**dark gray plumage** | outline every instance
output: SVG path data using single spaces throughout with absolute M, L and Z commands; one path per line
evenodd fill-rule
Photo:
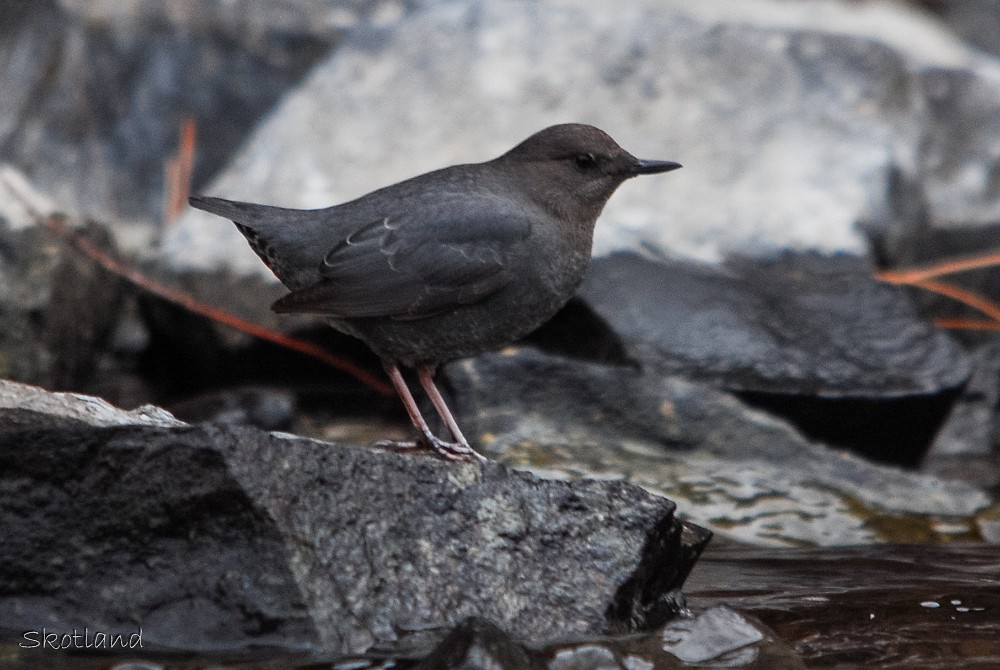
M 680 167 L 676 162 L 636 160 L 600 129 L 580 124 L 563 124 L 542 130 L 498 158 L 484 163 L 452 166 L 385 187 L 350 202 L 320 210 L 297 210 L 196 196 L 189 200 L 193 206 L 233 220 L 258 255 L 292 292 L 274 304 L 275 311 L 311 313 L 324 316 L 335 328 L 362 339 L 381 357 L 425 443 L 447 456 L 473 454 L 433 385 L 432 376 L 436 364 L 499 347 L 529 333 L 554 314 L 575 292 L 589 263 L 595 222 L 605 203 L 622 182 L 635 175 L 663 172 Z M 422 383 L 454 435 L 455 443 L 441 442 L 429 432 L 399 373 L 398 364 L 416 368 Z

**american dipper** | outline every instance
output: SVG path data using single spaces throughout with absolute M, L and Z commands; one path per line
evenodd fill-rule
M 415 443 L 392 443 L 396 448 L 426 447 L 449 459 L 481 458 L 468 444 L 432 379 L 438 364 L 502 346 L 524 336 L 555 314 L 575 292 L 590 261 L 594 225 L 607 200 L 626 179 L 639 175 L 665 172 L 681 167 L 677 162 L 636 159 L 599 128 L 580 124 L 562 124 L 543 129 L 493 161 L 447 167 L 378 190 L 350 202 L 319 210 L 298 210 L 197 196 L 189 199 L 192 206 L 231 219 L 261 259 L 291 292 L 271 306 L 278 313 L 309 313 L 324 316 L 334 328 L 363 340 L 377 353 L 421 438 Z M 433 436 L 402 376 L 399 365 L 415 368 L 420 382 L 453 437 L 450 443 Z

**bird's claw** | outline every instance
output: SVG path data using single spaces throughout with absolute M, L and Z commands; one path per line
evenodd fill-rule
M 446 460 L 459 461 L 479 461 L 484 462 L 488 460 L 466 444 L 455 442 L 446 442 L 434 436 L 424 436 L 416 441 L 383 440 L 378 442 L 374 446 L 399 453 L 409 452 L 415 450 L 429 451 Z
M 459 442 L 446 442 L 432 435 L 422 437 L 418 442 L 446 459 L 459 461 L 463 460 L 468 461 L 478 460 L 485 463 L 487 459 L 474 450 L 472 447 L 467 444 Z

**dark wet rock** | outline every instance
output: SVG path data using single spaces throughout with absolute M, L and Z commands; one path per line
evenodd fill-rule
M 993 668 L 1000 653 L 1000 582 L 997 571 L 997 547 L 980 545 L 889 545 L 780 551 L 743 547 L 714 547 L 702 557 L 687 586 L 691 607 L 696 611 L 723 605 L 763 621 L 775 634 L 801 656 L 807 667 L 896 668 L 931 670 L 942 668 Z
M 481 668 L 494 668 L 505 670 L 540 670 L 545 667 L 538 655 L 515 641 L 502 630 L 490 622 L 482 619 L 469 619 L 458 626 L 429 654 L 414 666 L 413 670 L 451 670 Z
M 442 369 L 443 385 L 451 396 L 453 409 L 471 442 L 507 463 L 561 477 L 624 478 L 681 502 L 686 516 L 727 536 L 754 543 L 831 545 L 894 541 L 925 541 L 955 538 L 977 539 L 994 512 L 988 496 L 976 487 L 868 462 L 851 454 L 810 441 L 787 422 L 754 409 L 733 395 L 700 383 L 637 366 L 607 365 L 548 354 L 526 347 L 457 362 Z
M 310 647 L 350 653 L 440 634 L 468 617 L 486 617 L 525 641 L 660 626 L 683 606 L 675 593 L 710 535 L 673 519 L 674 504 L 623 482 L 550 482 L 494 464 L 451 463 L 424 456 L 406 456 L 370 448 L 344 446 L 234 426 L 183 424 L 153 407 L 126 413 L 94 398 L 46 392 L 4 381 L 0 386 L 0 455 L 3 578 L 0 629 L 21 630 L 38 626 L 126 631 L 141 625 L 148 643 L 191 649 L 232 648 L 250 644 Z
M 663 651 L 679 660 L 678 667 L 690 667 L 697 664 L 720 667 L 795 669 L 806 667 L 798 656 L 769 629 L 758 620 L 724 606 L 720 606 L 699 613 L 691 618 L 675 620 L 658 632 Z
M 918 463 L 971 369 L 964 351 L 946 334 L 918 316 L 905 290 L 876 281 L 867 262 L 857 257 L 786 253 L 771 260 L 732 260 L 722 269 L 622 252 L 594 260 L 581 292 L 583 299 L 621 339 L 628 354 L 644 366 L 670 374 L 679 374 L 743 394 L 745 399 L 766 410 L 787 418 L 813 438 L 853 449 L 878 460 L 912 466 Z
M 145 377 L 159 390 L 165 402 L 236 384 L 266 383 L 266 356 L 261 356 L 255 361 L 237 353 L 253 348 L 257 343 L 252 336 L 221 324 L 154 295 L 140 294 L 137 299 L 137 314 L 148 334 L 148 343 L 140 353 L 139 364 Z M 208 306 L 219 308 L 250 323 L 266 328 L 281 329 L 269 308 L 270 302 L 283 294 L 280 288 L 254 278 L 230 276 L 224 273 L 179 275 L 159 272 L 154 269 L 152 274 L 166 284 Z
M 978 345 L 972 352 L 973 375 L 958 397 L 949 415 L 936 436 L 922 464 L 922 470 L 944 477 L 970 482 L 985 488 L 1000 489 L 1000 416 L 1000 340 L 995 339 Z
M 261 384 L 311 386 L 321 393 L 335 391 L 345 409 L 372 401 L 372 394 L 346 374 L 305 355 L 263 341 L 160 298 L 106 270 L 39 218 L 52 215 L 52 202 L 35 191 L 22 174 L 5 167 L 0 168 L 0 321 L 0 377 L 55 389 L 92 393 L 128 407 L 150 402 L 182 402 L 190 396 Z M 181 276 L 119 254 L 106 226 L 56 215 L 60 227 L 84 238 L 90 246 L 164 286 L 210 307 L 215 306 L 256 326 L 291 332 L 311 323 L 307 319 L 279 318 L 268 307 L 284 290 L 257 277 L 238 277 L 223 273 L 191 273 Z M 378 363 L 364 345 L 325 326 L 315 329 L 320 335 L 302 334 L 302 338 L 377 371 Z M 287 413 L 272 403 L 269 410 L 259 403 L 255 411 L 244 403 L 252 421 L 271 427 L 289 427 Z M 28 212 L 20 199 L 24 198 L 36 212 Z
M 470 620 L 457 627 L 435 650 L 416 665 L 414 670 L 492 668 L 507 670 L 635 669 L 654 668 L 665 670 L 695 667 L 734 667 L 767 670 L 797 670 L 804 667 L 800 659 L 761 622 L 723 607 L 716 607 L 701 613 L 678 618 L 648 636 L 583 640 L 558 644 L 542 649 L 527 649 L 491 623 L 480 620 Z
M 529 344 L 547 352 L 582 360 L 621 366 L 636 365 L 635 359 L 630 357 L 623 342 L 608 323 L 594 312 L 580 297 L 574 296 L 556 315 L 522 340 L 521 344 Z
M 904 290 L 875 280 L 871 266 L 863 259 L 843 255 L 831 256 L 786 253 L 772 260 L 732 261 L 722 269 L 673 261 L 652 259 L 630 253 L 618 253 L 594 260 L 580 293 L 588 305 L 613 328 L 636 358 L 663 371 L 710 381 L 730 390 L 829 397 L 891 398 L 933 393 L 962 386 L 971 369 L 962 349 L 946 335 L 916 314 Z

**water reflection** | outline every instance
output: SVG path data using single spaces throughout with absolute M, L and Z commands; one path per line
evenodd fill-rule
M 779 551 L 740 547 L 717 547 L 707 550 L 686 584 L 690 604 L 695 610 L 723 603 L 737 610 L 757 616 L 798 652 L 809 667 L 947 668 L 1000 668 L 1000 549 L 993 546 L 876 545 L 859 547 Z

